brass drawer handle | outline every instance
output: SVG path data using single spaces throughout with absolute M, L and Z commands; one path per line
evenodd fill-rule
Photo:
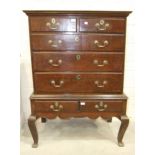
M 106 81 L 108 80 L 105 80 L 101 83 L 103 84 L 99 84 L 102 82 L 99 82 L 98 80 L 94 82 L 95 85 L 100 88 L 104 87 L 108 82 Z
M 60 24 L 57 22 L 56 22 L 55 18 L 52 18 L 51 21 L 46 23 L 46 25 L 49 29 L 56 30 Z
M 62 40 L 55 41 L 51 40 L 48 40 L 48 44 L 49 44 L 53 47 L 55 48 L 60 47 L 58 46 L 62 44 Z
M 51 106 L 50 104 L 50 109 L 52 109 L 52 111 L 58 112 L 62 110 L 63 108 L 64 107 L 57 102 L 54 102 Z
M 60 66 L 62 64 L 62 60 L 60 58 L 57 63 L 54 63 L 53 59 L 50 59 L 48 62 L 49 64 L 55 67 Z
M 61 86 L 65 83 L 64 82 L 62 79 L 59 83 L 60 84 L 55 84 L 57 83 L 53 80 L 52 79 L 50 83 L 56 88 L 58 88 L 63 87 Z
M 93 63 L 99 67 L 100 67 L 104 66 L 108 64 L 108 60 L 103 60 L 101 65 L 100 63 L 99 65 L 99 61 L 95 59 L 93 62 Z
M 94 40 L 94 44 L 99 48 L 103 48 L 107 46 L 109 44 L 108 40 L 104 40 L 103 44 L 100 44 L 98 40 Z
M 109 23 L 104 21 L 105 20 L 100 20 L 100 22 L 95 24 L 95 27 L 98 29 L 96 30 L 103 31 L 107 30 L 110 26 L 110 24 Z
M 101 112 L 106 110 L 104 109 L 107 109 L 108 105 L 103 103 L 104 102 L 100 102 L 100 103 L 95 105 L 94 107 L 99 111 Z

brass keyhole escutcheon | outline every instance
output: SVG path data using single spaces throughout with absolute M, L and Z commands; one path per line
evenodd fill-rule
M 52 18 L 51 21 L 52 24 L 55 24 L 56 22 L 55 18 Z
M 81 57 L 78 53 L 78 55 L 76 55 L 76 59 L 77 61 L 81 59 Z
M 78 36 L 75 37 L 75 42 L 79 42 L 79 40 L 80 40 Z
M 100 25 L 102 25 L 106 22 L 104 20 L 100 20 Z
M 76 75 L 76 79 L 79 80 L 81 79 L 80 75 Z

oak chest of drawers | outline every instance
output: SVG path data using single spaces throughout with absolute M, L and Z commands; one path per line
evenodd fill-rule
M 123 146 L 122 140 L 130 119 L 126 115 L 127 96 L 123 94 L 124 63 L 125 51 L 126 19 L 130 12 L 108 11 L 24 11 L 29 17 L 30 38 L 32 65 L 34 92 L 31 96 L 31 115 L 28 120 L 28 124 L 34 141 L 33 147 L 37 147 L 38 143 L 38 135 L 35 122 L 38 118 L 42 118 L 42 122 L 46 122 L 46 118 L 51 119 L 58 117 L 57 116 L 63 119 L 73 117 L 88 117 L 94 119 L 101 117 L 111 122 L 113 116 L 121 120 L 121 125 L 118 134 L 118 142 L 119 146 Z

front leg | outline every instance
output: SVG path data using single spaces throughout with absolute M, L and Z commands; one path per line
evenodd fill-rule
M 35 123 L 35 121 L 38 119 L 34 116 L 30 116 L 28 120 L 28 124 L 32 137 L 34 141 L 33 145 L 32 146 L 33 148 L 37 148 L 38 146 L 38 134 L 37 129 Z
M 121 122 L 121 124 L 118 135 L 117 140 L 118 138 L 118 145 L 121 147 L 125 146 L 124 145 L 122 141 L 124 135 L 129 124 L 129 120 L 127 116 L 123 115 L 125 116 L 122 116 L 119 118 Z

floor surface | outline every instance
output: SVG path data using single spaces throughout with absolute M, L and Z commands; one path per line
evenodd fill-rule
M 134 121 L 130 120 L 130 123 L 125 135 L 124 138 L 125 147 L 118 147 L 117 142 L 117 133 L 120 125 L 120 121 L 114 118 L 113 119 L 112 123 L 108 123 L 100 118 L 94 120 L 86 118 L 74 118 L 67 120 L 61 120 L 57 118 L 53 120 L 49 120 L 45 123 L 41 123 L 39 119 L 37 122 L 37 126 L 39 135 L 39 144 L 38 148 L 31 148 L 32 140 L 27 124 L 21 132 L 21 144 L 20 149 L 21 155 L 134 155 L 134 129 L 135 129 L 134 125 Z

